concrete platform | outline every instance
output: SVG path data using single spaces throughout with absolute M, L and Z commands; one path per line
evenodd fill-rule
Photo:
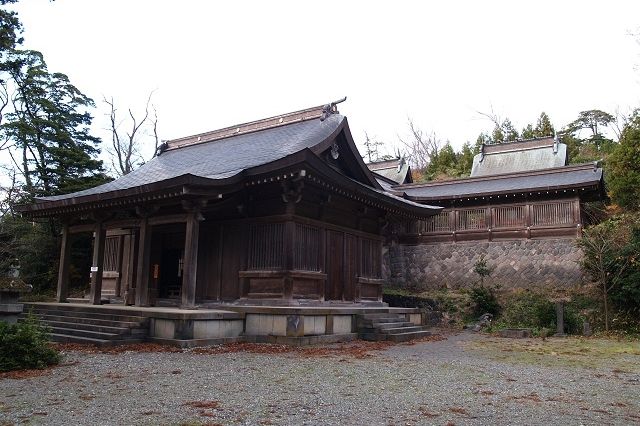
M 423 319 L 419 309 L 364 306 L 355 304 L 337 306 L 330 303 L 324 305 L 304 306 L 259 306 L 224 304 L 209 304 L 205 307 L 187 310 L 176 307 L 142 307 L 118 305 L 112 303 L 101 305 L 94 305 L 86 303 L 34 303 L 25 303 L 25 311 L 32 309 L 47 311 L 47 315 L 59 317 L 67 315 L 76 318 L 85 316 L 88 320 L 98 318 L 108 321 L 110 316 L 118 316 L 120 320 L 125 321 L 127 317 L 143 317 L 148 319 L 148 333 L 144 336 L 146 340 L 186 347 L 203 346 L 231 342 L 259 342 L 298 345 L 305 345 L 319 343 L 332 343 L 353 340 L 357 338 L 358 329 L 357 318 L 365 314 L 382 315 L 391 314 L 403 316 L 407 322 L 419 325 Z

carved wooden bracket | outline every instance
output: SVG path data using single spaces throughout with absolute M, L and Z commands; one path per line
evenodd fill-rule
M 97 210 L 98 211 L 92 211 L 89 216 L 91 220 L 95 221 L 96 222 L 104 222 L 114 216 L 113 212 Z
M 158 211 L 159 207 L 158 205 L 144 205 L 140 206 L 136 206 L 135 210 L 137 215 L 142 218 L 148 217 L 152 215 Z
M 196 213 L 196 219 L 199 221 L 205 220 L 201 212 L 206 206 L 208 201 L 204 199 L 192 199 L 190 200 L 182 200 L 181 204 L 182 204 L 183 209 L 189 213 Z
M 296 204 L 300 202 L 302 198 L 302 190 L 304 186 L 304 180 L 286 180 L 282 182 L 283 193 L 282 194 L 282 198 L 285 203 L 292 203 Z

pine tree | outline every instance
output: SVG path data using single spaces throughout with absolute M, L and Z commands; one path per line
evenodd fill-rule
M 66 75 L 59 73 L 49 73 L 41 52 L 16 50 L 8 53 L 4 66 L 5 73 L 15 87 L 14 110 L 5 115 L 6 121 L 0 129 L 6 138 L 13 141 L 15 149 L 21 161 L 21 169 L 25 182 L 25 190 L 30 197 L 72 192 L 102 183 L 108 179 L 104 173 L 101 161 L 96 159 L 100 140 L 89 133 L 89 127 L 92 119 L 86 109 L 94 106 L 93 101 L 72 85 Z
M 528 124 L 527 126 L 522 129 L 521 135 L 522 139 L 532 139 L 536 137 L 536 133 L 532 125 L 533 124 Z
M 534 137 L 544 137 L 551 136 L 555 135 L 555 130 L 552 124 L 548 115 L 543 111 L 538 118 L 536 126 L 534 130 Z

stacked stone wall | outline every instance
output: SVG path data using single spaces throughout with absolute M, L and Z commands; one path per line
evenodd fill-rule
M 473 270 L 475 263 L 484 255 L 489 267 L 493 269 L 489 282 L 505 288 L 570 287 L 583 282 L 585 278 L 579 264 L 582 256 L 573 239 L 545 239 L 541 240 L 487 241 L 410 245 L 393 245 L 386 250 L 384 271 L 387 282 L 392 285 L 428 290 L 446 287 L 454 289 L 468 287 L 478 282 L 479 277 Z

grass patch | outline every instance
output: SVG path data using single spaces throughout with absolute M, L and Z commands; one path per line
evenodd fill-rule
M 570 337 L 568 338 L 534 339 L 511 339 L 491 338 L 474 341 L 466 344 L 465 349 L 472 350 L 497 361 L 520 364 L 551 366 L 568 366 L 586 368 L 611 368 L 611 372 L 621 372 L 636 373 L 640 372 L 640 340 L 619 340 L 600 338 L 590 338 Z

